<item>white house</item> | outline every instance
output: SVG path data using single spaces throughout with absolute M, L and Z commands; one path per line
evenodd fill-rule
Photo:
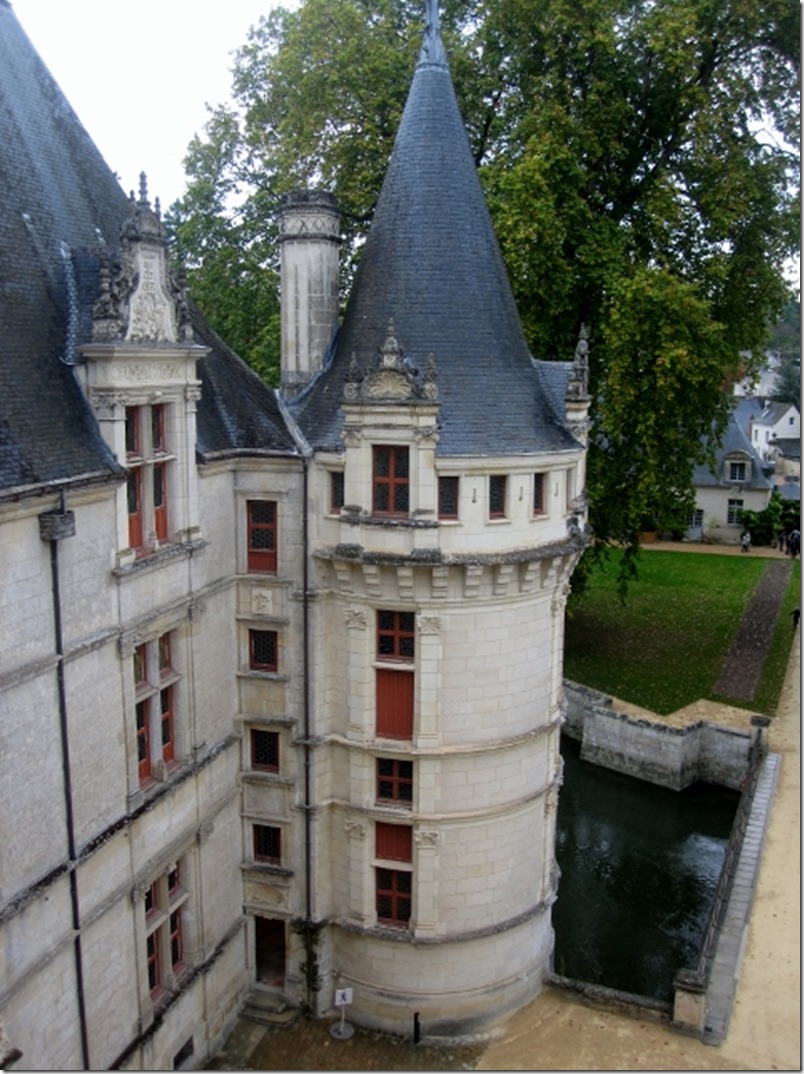
M 761 511 L 768 505 L 774 481 L 763 470 L 763 463 L 733 413 L 729 420 L 724 436 L 716 452 L 714 469 L 702 463 L 695 467 L 693 477 L 695 496 L 695 508 L 687 533 L 687 539 L 696 540 L 704 539 L 722 543 L 738 543 L 742 533 L 741 514 L 744 510 Z

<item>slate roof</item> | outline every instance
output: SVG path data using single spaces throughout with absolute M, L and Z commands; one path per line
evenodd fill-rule
M 342 416 L 339 410 L 347 370 L 354 354 L 359 365 L 373 367 L 392 319 L 400 348 L 421 370 L 432 353 L 437 372 L 440 428 L 438 455 L 531 453 L 577 449 L 578 444 L 565 427 L 563 400 L 552 388 L 563 374 L 541 375 L 530 355 L 471 152 L 437 27 L 430 26 L 426 34 L 375 213 L 339 333 L 323 371 L 288 407 L 313 448 L 339 450 Z
M 0 241 L 0 490 L 39 488 L 50 483 L 80 479 L 118 479 L 123 472 L 104 443 L 69 362 L 76 360 L 76 347 L 90 338 L 92 304 L 97 294 L 97 250 L 102 243 L 110 250 L 118 248 L 121 226 L 131 213 L 131 203 L 23 31 L 7 0 L 0 0 Z M 294 451 L 294 446 L 273 396 L 210 331 L 197 311 L 193 319 L 200 340 L 214 349 L 199 365 L 206 393 L 199 404 L 198 425 L 204 451 L 249 448 Z
M 724 460 L 734 454 L 741 453 L 751 457 L 750 480 L 740 483 L 743 487 L 758 490 L 770 490 L 773 486 L 773 481 L 763 473 L 763 464 L 756 451 L 751 444 L 745 432 L 733 414 L 729 419 L 722 441 L 716 452 L 716 468 L 714 472 L 705 464 L 699 464 L 694 467 L 692 483 L 696 487 L 728 487 L 734 484 L 724 475 Z

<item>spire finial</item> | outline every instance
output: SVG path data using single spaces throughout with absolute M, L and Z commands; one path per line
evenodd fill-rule
M 447 61 L 445 52 L 440 35 L 439 0 L 425 0 L 425 35 L 419 59 L 419 63 L 446 65 Z
M 150 207 L 147 188 L 147 178 L 146 174 L 143 170 L 139 176 L 139 204 L 144 207 Z

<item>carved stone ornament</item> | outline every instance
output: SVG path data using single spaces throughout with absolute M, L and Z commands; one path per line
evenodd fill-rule
M 426 831 L 418 830 L 414 832 L 414 840 L 417 846 L 421 848 L 434 847 L 438 846 L 440 842 L 440 833 L 437 831 Z
M 351 838 L 362 840 L 366 837 L 366 825 L 357 821 L 349 820 L 345 822 L 344 828 L 347 835 Z
M 129 404 L 129 398 L 128 393 L 112 390 L 91 388 L 90 393 L 90 401 L 96 416 L 100 420 L 112 420 L 124 417 L 125 409 Z
M 365 629 L 367 624 L 366 611 L 354 609 L 346 609 L 344 617 L 347 628 L 354 629 Z
M 433 356 L 429 355 L 426 368 L 421 370 L 414 359 L 404 353 L 397 339 L 393 319 L 389 323 L 385 340 L 379 350 L 376 366 L 372 368 L 361 367 L 353 353 L 344 386 L 344 401 L 349 402 L 403 403 L 432 402 L 438 397 L 437 378 Z
M 418 619 L 419 633 L 423 635 L 439 635 L 441 631 L 441 620 L 440 616 L 432 615 L 421 615 Z
M 148 199 L 145 174 L 141 172 L 139 201 L 131 194 L 132 214 L 122 228 L 120 260 L 112 265 L 104 255 L 99 272 L 100 293 L 93 311 L 93 341 L 102 342 L 121 340 L 152 343 L 174 343 L 193 340 L 184 281 L 176 282 L 168 266 L 167 241 L 162 223 L 158 199 L 153 210 Z
M 251 609 L 253 614 L 258 615 L 272 615 L 274 610 L 274 595 L 272 590 L 266 588 L 252 589 L 251 600 Z

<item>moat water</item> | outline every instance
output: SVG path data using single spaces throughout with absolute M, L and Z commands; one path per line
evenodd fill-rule
M 664 1001 L 672 1000 L 672 983 L 677 970 L 696 965 L 738 801 L 738 792 L 707 784 L 697 784 L 679 793 L 580 760 L 578 743 L 563 736 L 564 781 L 559 795 L 557 857 L 561 871 L 558 898 L 551 914 L 555 931 L 555 972 L 565 977 Z

